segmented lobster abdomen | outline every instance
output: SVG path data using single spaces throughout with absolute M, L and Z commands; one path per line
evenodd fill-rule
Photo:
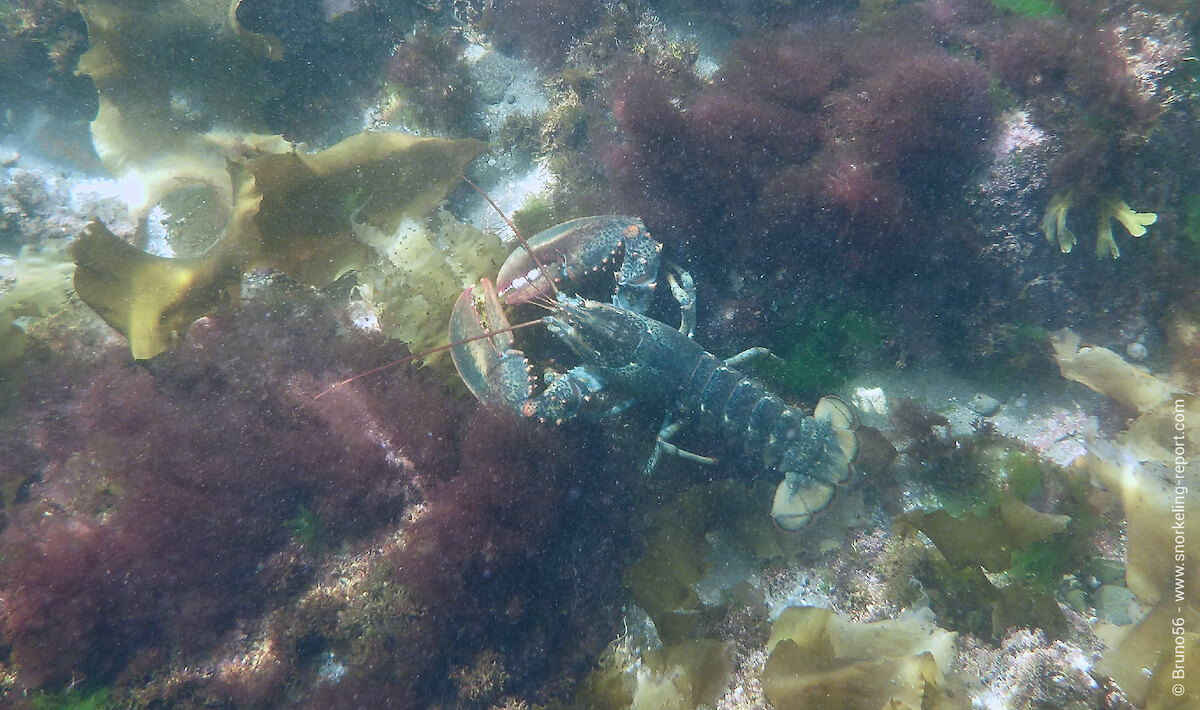
M 697 415 L 717 426 L 730 441 L 740 446 L 749 454 L 760 458 L 765 466 L 782 472 L 801 471 L 822 456 L 830 438 L 829 427 L 787 404 L 756 381 L 708 353 L 703 353 L 680 393 L 679 404 L 681 412 Z

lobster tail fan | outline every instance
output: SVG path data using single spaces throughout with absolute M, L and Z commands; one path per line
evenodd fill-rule
M 801 479 L 786 478 L 779 485 L 776 491 L 771 511 L 772 516 L 779 527 L 788 532 L 797 531 L 805 527 L 832 502 L 836 495 L 837 486 L 808 476 Z
M 777 488 L 772 508 L 772 515 L 777 525 L 785 531 L 796 531 L 806 526 L 834 500 L 838 488 L 851 480 L 854 472 L 853 463 L 859 448 L 857 430 L 859 422 L 856 412 L 850 404 L 838 397 L 828 396 L 819 400 L 812 418 L 819 424 L 828 427 L 821 436 L 826 441 L 824 454 L 807 470 L 789 473 Z
M 815 407 L 813 416 L 816 420 L 828 422 L 833 429 L 840 448 L 848 463 L 853 463 L 857 455 L 859 446 L 856 431 L 859 425 L 857 414 L 852 406 L 844 400 L 838 397 L 830 395 L 822 398 Z

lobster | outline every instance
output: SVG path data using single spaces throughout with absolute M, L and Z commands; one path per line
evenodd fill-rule
M 735 367 L 748 359 L 771 354 L 764 348 L 752 348 L 727 359 L 717 357 L 695 342 L 695 286 L 689 273 L 668 263 L 668 281 L 681 315 L 677 328 L 645 315 L 658 280 L 662 245 L 651 238 L 640 218 L 612 215 L 577 219 L 546 230 L 522 242 L 501 267 L 495 286 L 487 278 L 462 292 L 453 306 L 449 329 L 452 359 L 465 385 L 484 404 L 507 408 L 523 416 L 560 423 L 591 408 L 616 414 L 636 400 L 656 400 L 667 412 L 645 469 L 649 474 L 664 454 L 702 463 L 714 463 L 714 459 L 681 449 L 670 441 L 689 421 L 711 424 L 767 470 L 781 475 L 770 513 L 781 530 L 801 530 L 830 505 L 838 489 L 852 479 L 858 443 L 855 409 L 835 395 L 822 398 L 810 416 L 796 409 Z M 535 393 L 529 360 L 516 346 L 504 305 L 535 304 L 548 311 L 539 321 L 581 361 L 562 372 L 547 368 L 542 391 Z M 561 290 L 558 285 L 613 265 L 616 284 L 610 303 L 593 300 Z

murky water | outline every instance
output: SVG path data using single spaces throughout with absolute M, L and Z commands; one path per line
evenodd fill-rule
M 1200 447 L 1200 322 L 1194 278 L 1200 265 L 1200 101 L 1194 4 L 1180 1 L 930 0 L 911 2 L 451 0 L 428 2 L 205 0 L 18 2 L 0 6 L 0 705 L 17 707 L 694 708 L 1189 708 L 1200 704 L 1196 449 Z

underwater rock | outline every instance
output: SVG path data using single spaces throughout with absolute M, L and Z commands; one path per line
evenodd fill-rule
M 498 102 L 500 97 L 486 97 L 479 94 L 492 87 L 486 82 L 480 82 L 472 72 L 477 68 L 468 63 L 464 55 L 465 41 L 459 28 L 436 28 L 426 23 L 417 23 L 401 43 L 393 47 L 384 65 L 384 71 L 388 84 L 379 109 L 380 117 L 392 125 L 419 127 L 422 134 L 478 136 L 481 132 L 480 99 L 493 99 L 490 103 Z
M 985 417 L 989 417 L 997 413 L 1000 408 L 1000 402 L 996 399 L 984 393 L 975 393 L 968 404 L 972 411 L 981 416 Z
M 1012 632 L 994 644 L 967 637 L 963 638 L 954 669 L 967 686 L 974 708 L 1053 708 L 1057 710 L 1091 710 L 1095 708 L 1108 708 L 1112 710 L 1133 710 L 1110 684 L 1098 682 L 1093 676 L 1091 650 L 1060 640 L 1050 640 L 1040 631 L 1023 628 Z
M 606 10 L 598 0 L 490 0 L 486 3 L 485 22 L 492 30 L 496 44 L 505 50 L 518 49 L 539 64 L 551 67 L 561 62 L 572 42 L 581 36 L 592 23 L 605 16 Z
M 1130 607 L 1133 603 L 1135 596 L 1128 588 L 1120 585 L 1104 584 L 1091 596 L 1097 615 L 1106 622 L 1119 626 L 1123 626 L 1131 623 Z
M 1126 348 L 1126 354 L 1131 360 L 1138 361 L 1144 361 L 1148 358 L 1149 353 L 1146 347 L 1143 343 L 1134 341 L 1128 344 Z
M 1118 256 L 1108 219 L 1118 216 L 1135 237 L 1145 232 L 1144 225 L 1153 222 L 1152 212 L 1140 217 L 1112 195 L 1124 193 L 1136 172 L 1157 168 L 1140 160 L 1159 120 L 1179 99 L 1169 77 L 1181 66 L 1188 42 L 1182 19 L 1137 8 L 1104 8 L 1086 3 L 1064 3 L 1054 16 L 1041 18 L 1005 17 L 1006 30 L 980 39 L 985 58 L 1000 80 L 1023 99 L 1034 123 L 1053 134 L 1062 143 L 1049 168 L 1049 186 L 1053 189 L 1042 224 L 1047 238 L 1066 253 L 1077 240 L 1067 225 L 1067 208 L 1082 202 L 1096 218 L 1098 256 Z M 955 17 L 947 31 L 964 37 L 978 32 Z

